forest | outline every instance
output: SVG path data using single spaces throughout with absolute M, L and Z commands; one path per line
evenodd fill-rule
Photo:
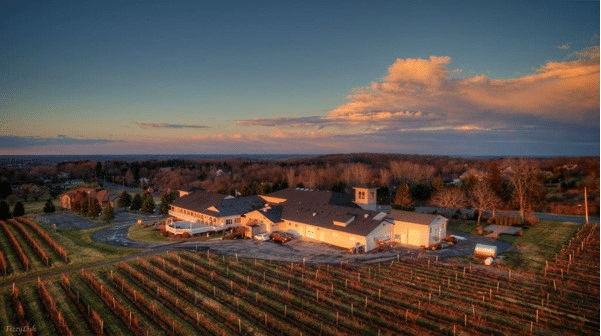
M 484 210 L 519 210 L 523 220 L 528 212 L 534 211 L 573 214 L 584 214 L 584 190 L 586 186 L 590 214 L 599 214 L 599 157 L 524 158 L 512 157 L 473 158 L 418 155 L 356 153 L 273 160 L 240 158 L 218 159 L 106 160 L 100 161 L 86 160 L 68 161 L 31 167 L 0 167 L 0 199 L 6 199 L 9 204 L 41 197 L 56 197 L 76 182 L 96 184 L 100 187 L 117 190 L 121 187 L 143 188 L 156 193 L 171 192 L 182 188 L 199 187 L 215 192 L 239 196 L 268 193 L 288 187 L 298 187 L 351 193 L 354 186 L 369 185 L 378 187 L 379 204 L 391 204 L 395 208 L 411 210 L 418 206 L 436 206 L 452 208 L 471 208 L 480 212 Z

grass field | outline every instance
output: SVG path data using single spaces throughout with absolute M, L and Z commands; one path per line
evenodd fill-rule
M 581 226 L 575 223 L 565 222 L 542 221 L 535 226 L 525 229 L 521 237 L 515 236 L 503 235 L 498 239 L 512 243 L 516 250 L 507 254 L 507 258 L 501 261 L 501 263 L 514 268 L 529 270 L 535 272 L 540 272 L 544 266 L 546 260 L 554 259 L 555 254 L 561 250 L 562 245 L 566 243 L 575 233 Z
M 145 242 L 156 243 L 169 242 L 170 240 L 166 237 L 162 235 L 159 231 L 155 230 L 153 226 L 145 227 L 141 225 L 132 225 L 128 230 L 128 237 L 133 240 Z
M 472 234 L 476 234 L 477 222 L 478 221 L 471 220 L 467 220 L 449 219 L 447 226 L 447 229 L 450 230 L 456 231 L 460 231 Z M 484 226 L 485 222 L 483 220 L 480 224 Z

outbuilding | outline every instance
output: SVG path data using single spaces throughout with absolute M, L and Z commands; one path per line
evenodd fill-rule
M 392 240 L 403 245 L 428 248 L 439 243 L 446 237 L 447 219 L 439 215 L 424 214 L 413 212 L 396 210 L 392 210 L 386 218 L 394 224 Z

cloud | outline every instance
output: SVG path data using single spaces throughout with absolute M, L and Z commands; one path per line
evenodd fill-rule
M 367 86 L 354 89 L 347 97 L 347 101 L 331 110 L 325 116 L 291 117 L 239 120 L 236 124 L 244 126 L 262 126 L 288 128 L 332 128 L 354 129 L 357 134 L 375 129 L 420 130 L 424 132 L 441 129 L 457 132 L 489 132 L 498 129 L 510 129 L 528 119 L 539 123 L 543 120 L 568 121 L 583 125 L 599 123 L 599 46 L 594 46 L 570 54 L 567 60 L 546 63 L 529 75 L 507 79 L 495 79 L 485 75 L 462 76 L 462 69 L 450 69 L 452 59 L 448 56 L 431 56 L 426 59 L 397 59 L 388 69 L 386 75 Z
M 559 48 L 557 49 L 566 50 L 570 49 L 570 44 L 564 44 L 557 47 Z
M 136 124 L 139 128 L 146 129 L 166 128 L 167 129 L 186 129 L 184 128 L 193 129 L 198 129 L 209 128 L 209 126 L 201 125 L 193 125 L 177 124 L 159 123 L 141 122 L 137 122 Z
M 296 117 L 261 118 L 241 120 L 237 120 L 236 124 L 242 126 L 261 126 L 276 127 L 274 126 L 295 128 L 302 127 L 315 127 L 319 128 L 330 127 L 343 127 L 357 125 L 363 125 L 367 122 L 375 123 L 401 121 L 421 120 L 435 117 L 432 115 L 426 115 L 420 111 L 413 112 L 411 111 L 398 111 L 394 112 L 386 111 L 367 111 L 364 113 L 342 116 L 318 116 Z
M 64 145 L 85 145 L 106 144 L 114 142 L 120 142 L 120 140 L 104 139 L 96 139 L 74 138 L 63 135 L 59 135 L 54 137 L 22 136 L 0 136 L 0 147 L 5 149 L 10 148 L 25 148 L 45 146 Z

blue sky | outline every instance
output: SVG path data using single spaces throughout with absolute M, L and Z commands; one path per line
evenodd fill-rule
M 475 1 L 448 2 L 440 1 L 326 1 L 304 2 L 278 1 L 237 2 L 155 1 L 7 1 L 0 12 L 1 48 L 0 154 L 291 153 L 325 153 L 365 151 L 459 155 L 599 155 L 599 1 L 543 1 L 539 2 Z

